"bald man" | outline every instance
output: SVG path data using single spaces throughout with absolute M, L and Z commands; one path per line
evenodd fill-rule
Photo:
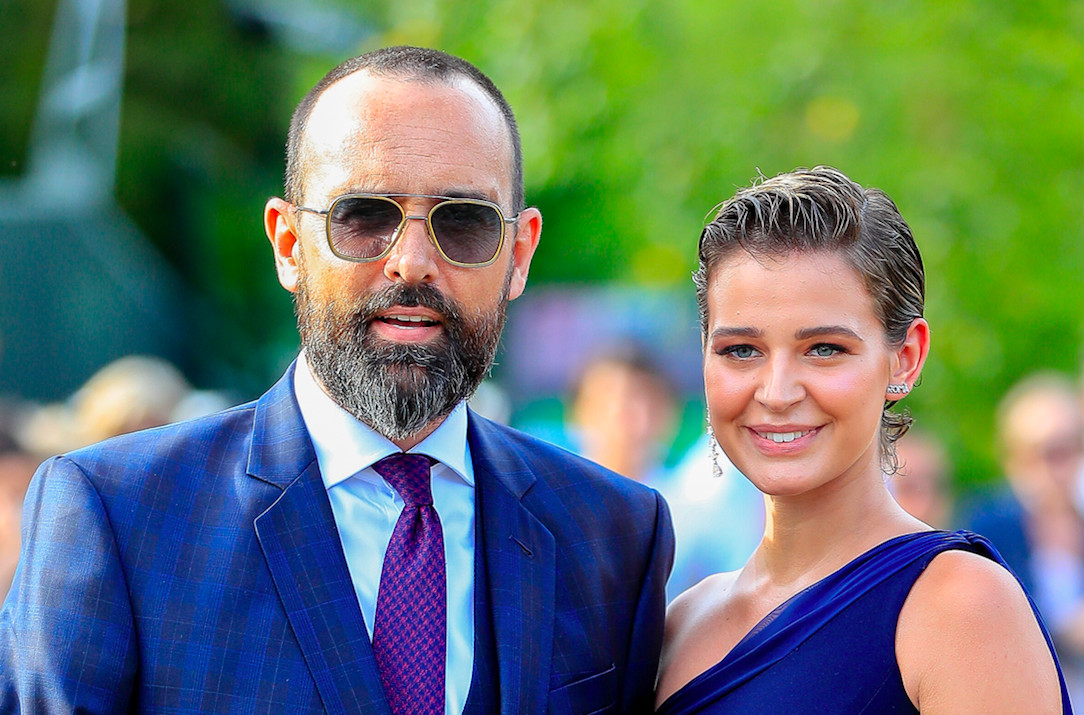
M 479 416 L 465 404 L 492 364 L 508 302 L 522 294 L 541 231 L 541 214 L 524 204 L 521 151 L 513 113 L 493 83 L 471 64 L 432 50 L 398 47 L 363 55 L 332 70 L 301 102 L 290 125 L 285 196 L 267 201 L 264 223 L 281 285 L 294 295 L 302 352 L 281 381 L 256 402 L 204 419 L 108 441 L 46 462 L 31 485 L 23 561 L 0 617 L 0 711 L 113 713 L 530 713 L 645 712 L 651 709 L 673 539 L 666 505 L 655 491 Z

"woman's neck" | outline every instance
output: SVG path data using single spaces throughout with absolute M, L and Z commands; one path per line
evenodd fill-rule
M 793 496 L 767 496 L 765 534 L 750 562 L 756 572 L 756 579 L 782 588 L 794 584 L 800 589 L 837 570 L 858 555 L 895 536 L 928 528 L 925 524 L 905 512 L 890 495 L 882 475 L 878 474 L 828 485 L 817 492 Z

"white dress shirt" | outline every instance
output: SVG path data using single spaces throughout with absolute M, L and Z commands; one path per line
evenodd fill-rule
M 302 351 L 296 363 L 294 388 L 301 414 L 313 444 L 361 611 L 371 638 L 384 555 L 403 505 L 402 499 L 371 466 L 382 458 L 400 452 L 397 446 L 342 409 L 317 385 Z M 462 712 L 471 683 L 474 648 L 474 472 L 466 437 L 467 415 L 465 403 L 460 403 L 434 432 L 409 451 L 436 459 L 431 471 L 433 501 L 441 523 L 445 549 L 447 584 L 446 714 L 455 715 Z

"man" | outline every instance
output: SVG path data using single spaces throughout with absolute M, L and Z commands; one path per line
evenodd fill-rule
M 950 529 L 955 524 L 951 464 L 944 446 L 933 434 L 912 428 L 895 445 L 900 468 L 898 473 L 889 478 L 888 485 L 897 502 L 911 515 L 938 529 Z
M 0 619 L 0 711 L 357 713 L 638 711 L 650 708 L 662 626 L 665 581 L 673 548 L 668 512 L 656 493 L 552 447 L 474 415 L 463 405 L 490 366 L 508 302 L 522 293 L 542 224 L 538 210 L 523 207 L 521 159 L 515 122 L 500 92 L 474 66 L 439 52 L 393 47 L 349 61 L 331 72 L 301 101 L 291 125 L 285 198 L 267 201 L 265 223 L 282 286 L 294 293 L 303 352 L 284 378 L 258 401 L 209 418 L 113 440 L 46 463 L 31 486 L 23 561 Z
M 995 426 L 998 451 L 1005 478 L 995 491 L 981 495 L 964 510 L 964 526 L 989 538 L 1003 555 L 1038 606 L 1054 640 L 1074 708 L 1084 703 L 1084 518 L 1075 499 L 1078 475 L 1084 463 L 1084 416 L 1072 380 L 1058 372 L 1042 371 L 1026 376 L 1010 388 L 998 405 Z
M 579 373 L 571 392 L 571 421 L 582 455 L 618 473 L 657 488 L 665 477 L 663 463 L 675 430 L 677 414 L 677 400 L 668 377 L 656 364 L 648 351 L 633 342 L 621 342 L 606 346 L 587 360 Z

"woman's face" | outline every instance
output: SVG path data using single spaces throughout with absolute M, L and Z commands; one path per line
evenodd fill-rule
M 802 494 L 838 481 L 880 474 L 879 426 L 888 383 L 905 381 L 910 387 L 917 376 L 905 372 L 916 356 L 907 343 L 900 349 L 891 348 L 860 275 L 838 254 L 817 252 L 756 259 L 741 250 L 721 262 L 710 278 L 707 294 L 708 328 L 704 352 L 704 377 L 709 416 L 716 438 L 731 461 L 764 493 L 779 496 Z

